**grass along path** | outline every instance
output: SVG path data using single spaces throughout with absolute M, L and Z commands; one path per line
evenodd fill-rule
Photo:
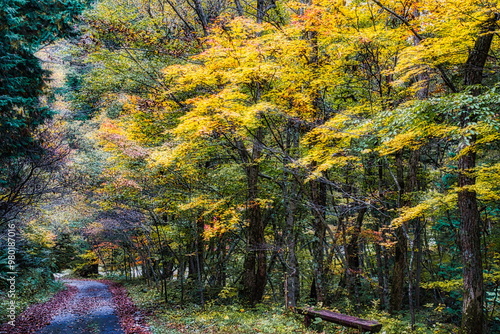
M 165 304 L 163 299 L 155 289 L 146 289 L 145 284 L 135 281 L 123 283 L 135 305 L 144 311 L 148 323 L 153 334 L 181 334 L 188 333 L 193 334 L 197 333 L 204 334 L 254 334 L 258 333 L 271 334 L 317 334 L 326 331 L 326 333 L 343 333 L 343 328 L 330 323 L 315 324 L 309 329 L 305 328 L 303 324 L 304 317 L 287 311 L 283 307 L 269 304 L 258 305 L 255 309 L 248 309 L 238 304 L 218 305 L 214 303 L 208 303 L 203 307 L 192 304 L 181 306 L 174 304 Z

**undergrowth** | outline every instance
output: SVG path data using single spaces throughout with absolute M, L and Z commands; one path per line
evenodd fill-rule
M 27 280 L 20 282 L 14 298 L 16 309 L 16 317 L 30 306 L 34 304 L 47 302 L 58 292 L 64 289 L 64 285 L 59 281 L 50 281 L 41 283 L 37 282 L 32 282 Z M 0 325 L 10 320 L 7 316 L 9 311 L 7 307 L 11 300 L 8 296 L 7 293 L 2 291 L 0 294 L 0 302 L 2 306 L 0 309 Z
M 316 319 L 310 328 L 305 328 L 303 324 L 303 316 L 285 310 L 281 305 L 267 304 L 260 304 L 249 310 L 235 301 L 229 304 L 221 305 L 209 302 L 202 306 L 190 303 L 182 305 L 172 302 L 167 304 L 155 288 L 147 288 L 141 281 L 123 282 L 132 299 L 140 309 L 146 312 L 148 321 L 151 331 L 155 334 L 205 333 L 232 334 L 253 334 L 257 333 L 274 334 L 296 334 L 358 333 L 358 331 L 340 326 Z M 363 314 L 349 314 L 355 316 L 380 321 L 383 325 L 381 333 L 388 334 L 398 334 L 402 333 L 415 334 L 447 334 L 458 333 L 457 327 L 437 321 L 431 321 L 437 310 L 424 310 L 418 316 L 413 330 L 407 315 L 391 315 L 383 311 L 378 310 L 375 304 L 369 311 Z

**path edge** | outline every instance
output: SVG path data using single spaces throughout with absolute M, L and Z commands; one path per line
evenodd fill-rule
M 0 325 L 0 334 L 32 334 L 50 324 L 51 320 L 65 308 L 76 294 L 78 292 L 78 288 L 73 286 L 65 285 L 66 288 L 54 294 L 51 299 L 46 302 L 33 304 L 17 316 L 14 322 L 15 326 L 12 326 L 7 323 Z
M 108 285 L 110 292 L 111 292 L 116 311 L 119 317 L 122 328 L 126 334 L 152 334 L 146 321 L 146 319 L 143 313 L 134 303 L 130 297 L 125 287 L 120 283 L 104 279 L 98 280 L 98 281 Z

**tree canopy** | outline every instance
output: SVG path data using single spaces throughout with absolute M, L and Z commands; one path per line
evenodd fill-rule
M 499 162 L 500 106 L 497 33 L 500 10 L 498 1 L 453 0 L 425 1 L 349 1 L 327 0 L 301 1 L 235 1 L 100 0 L 84 13 L 79 40 L 71 51 L 73 66 L 66 82 L 73 115 L 66 120 L 71 136 L 70 166 L 81 181 L 91 213 L 79 228 L 104 271 L 131 278 L 141 266 L 141 276 L 158 287 L 167 302 L 173 288 L 179 302 L 225 302 L 230 295 L 253 307 L 270 299 L 290 307 L 309 304 L 367 310 L 375 299 L 377 311 L 407 312 L 411 330 L 418 330 L 418 314 L 431 314 L 432 322 L 450 331 L 460 328 L 465 334 L 497 330 L 500 325 L 497 296 L 499 287 L 499 232 L 500 166 Z M 81 9 L 74 3 L 49 20 L 57 29 L 34 38 L 22 53 L 19 44 L 4 44 L 9 87 L 4 105 L 9 107 L 0 125 L 9 135 L 1 149 L 6 160 L 21 156 L 40 141 L 33 135 L 50 111 L 39 104 L 45 74 L 31 51 L 66 30 L 69 19 Z M 14 0 L 1 20 L 14 20 L 30 2 Z M 26 97 L 20 88 L 19 73 L 33 81 Z M 16 33 L 17 25 L 6 24 L 5 41 Z M 19 29 L 31 37 L 20 21 Z

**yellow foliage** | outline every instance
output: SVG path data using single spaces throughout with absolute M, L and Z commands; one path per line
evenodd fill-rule
M 56 235 L 52 232 L 38 220 L 30 220 L 26 225 L 22 232 L 23 238 L 39 247 L 49 248 L 55 246 Z
M 431 192 L 433 193 L 428 194 L 428 199 L 424 200 L 415 206 L 411 207 L 405 207 L 400 209 L 400 214 L 398 218 L 394 219 L 391 223 L 391 226 L 398 227 L 407 222 L 417 218 L 421 218 L 427 216 L 432 216 L 441 212 L 445 210 L 450 209 L 454 207 L 457 199 L 457 194 L 453 192 L 449 194 L 442 194 L 435 192 Z
M 235 229 L 241 224 L 241 209 L 230 205 L 228 200 L 226 199 L 215 200 L 206 195 L 201 195 L 191 198 L 189 202 L 179 205 L 177 210 L 195 212 L 199 214 L 198 219 L 202 218 L 206 222 L 204 228 L 203 237 L 207 239 L 219 236 Z
M 420 122 L 420 123 L 414 125 L 409 129 L 405 129 L 391 138 L 384 142 L 382 144 L 377 150 L 381 155 L 388 155 L 401 150 L 404 148 L 408 148 L 415 151 L 433 139 L 440 138 L 446 138 L 459 129 L 457 126 L 453 126 L 442 124 Z
M 233 208 L 229 208 L 229 209 L 222 211 L 219 216 L 213 218 L 210 224 L 205 225 L 204 233 L 203 234 L 205 239 L 209 239 L 211 238 L 220 236 L 227 232 L 232 231 L 238 228 L 241 223 L 241 216 L 238 210 Z
M 477 182 L 476 180 L 475 189 L 479 198 L 486 201 L 500 201 L 500 162 L 492 165 L 479 166 L 476 170 Z
M 298 165 L 316 165 L 315 169 L 310 178 L 315 178 L 321 175 L 322 172 L 335 167 L 352 166 L 353 168 L 360 167 L 360 163 L 361 157 L 351 152 L 352 142 L 373 131 L 370 119 L 361 121 L 364 115 L 372 111 L 363 106 L 358 106 L 336 114 L 323 124 L 308 132 L 303 138 L 302 143 L 308 150 L 306 155 L 298 161 Z
M 425 282 L 421 283 L 421 287 L 425 288 L 426 289 L 440 289 L 440 290 L 448 292 L 456 290 L 461 291 L 463 288 L 463 279 L 453 279 L 451 280 L 438 281 L 430 282 Z

